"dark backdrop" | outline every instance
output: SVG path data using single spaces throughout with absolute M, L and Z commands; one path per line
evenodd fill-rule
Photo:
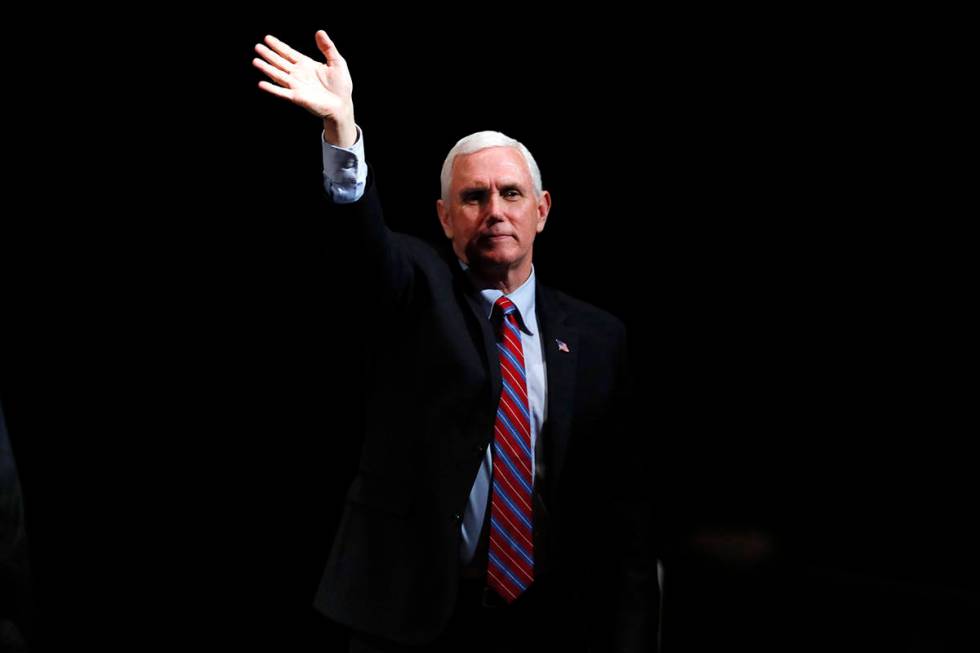
M 658 499 L 657 528 L 667 569 L 665 642 L 675 650 L 697 650 L 723 643 L 783 647 L 962 643 L 975 616 L 978 584 L 971 527 L 977 481 L 965 448 L 967 387 L 961 372 L 957 297 L 929 224 L 928 204 L 903 171 L 903 131 L 884 90 L 897 65 L 851 30 L 797 17 L 722 16 L 531 15 L 498 8 L 461 15 L 280 16 L 236 15 L 223 20 L 176 19 L 125 30 L 124 39 L 100 43 L 113 95 L 98 92 L 102 71 L 87 73 L 72 101 L 86 106 L 85 121 L 45 115 L 41 193 L 5 227 L 2 398 L 23 487 L 42 644 L 53 642 L 263 644 L 278 650 L 333 650 L 342 633 L 312 611 L 311 602 L 357 458 L 360 352 L 385 345 L 359 337 L 357 260 L 333 236 L 320 192 L 320 125 L 312 115 L 258 90 L 252 47 L 268 32 L 313 55 L 315 29 L 326 28 L 353 69 L 356 110 L 392 228 L 440 239 L 434 207 L 442 158 L 459 137 L 480 129 L 498 129 L 524 142 L 536 156 L 555 206 L 534 255 L 542 280 L 621 316 L 629 327 L 644 421 L 634 428 L 650 470 L 641 485 Z

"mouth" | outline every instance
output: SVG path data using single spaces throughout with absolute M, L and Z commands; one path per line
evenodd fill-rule
M 484 240 L 495 241 L 513 238 L 513 236 L 506 234 L 501 235 L 495 234 L 488 234 L 483 237 Z

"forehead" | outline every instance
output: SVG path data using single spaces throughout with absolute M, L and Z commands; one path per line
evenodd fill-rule
M 502 181 L 531 183 L 531 176 L 526 162 L 521 154 L 515 147 L 492 147 L 468 154 L 458 156 L 454 159 L 452 171 L 452 181 L 454 185 L 482 182 Z

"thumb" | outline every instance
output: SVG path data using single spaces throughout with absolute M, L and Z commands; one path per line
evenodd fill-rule
M 332 41 L 324 30 L 320 30 L 316 32 L 316 42 L 318 48 L 324 56 L 328 65 L 332 65 L 338 63 L 341 57 L 339 52 Z

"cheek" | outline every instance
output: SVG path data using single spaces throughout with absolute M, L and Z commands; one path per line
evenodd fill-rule
M 454 222 L 454 229 L 457 239 L 465 241 L 468 241 L 473 239 L 475 233 L 477 232 L 474 221 L 464 216 L 459 216 Z
M 530 212 L 524 216 L 522 223 L 522 232 L 526 238 L 533 238 L 538 232 L 538 216 L 536 211 L 534 212 Z

